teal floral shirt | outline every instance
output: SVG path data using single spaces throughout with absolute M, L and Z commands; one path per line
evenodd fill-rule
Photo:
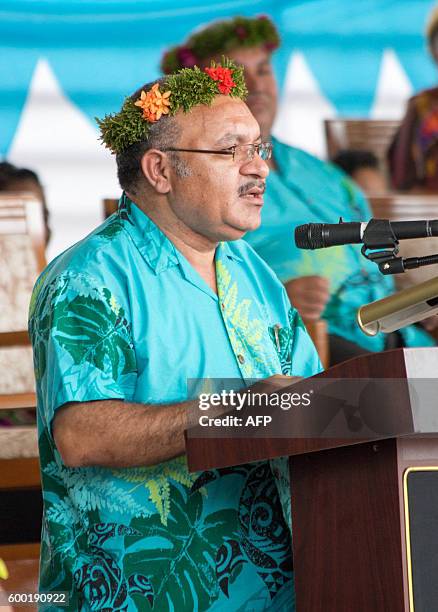
M 147 610 L 186 612 L 206 610 L 293 610 L 292 566 L 290 532 L 283 516 L 280 497 L 287 498 L 287 475 L 281 460 L 274 466 L 279 489 L 268 461 L 192 474 L 188 472 L 185 455 L 151 467 L 112 469 L 100 467 L 70 468 L 64 465 L 51 434 L 55 412 L 65 403 L 118 398 L 127 402 L 170 403 L 188 399 L 187 379 L 238 379 L 263 378 L 278 373 L 308 376 L 319 370 L 319 361 L 313 345 L 276 276 L 245 241 L 219 244 L 216 255 L 217 296 L 154 223 L 124 195 L 116 213 L 94 232 L 53 261 L 37 281 L 31 303 L 29 328 L 33 346 L 37 386 L 39 440 L 44 506 L 40 577 L 40 591 L 69 591 L 71 610 L 97 610 L 116 611 Z
M 269 174 L 265 196 L 265 205 L 262 212 L 262 224 L 258 230 L 248 233 L 245 238 L 276 273 L 283 282 L 302 276 L 319 275 L 329 279 L 331 296 L 322 317 L 328 321 L 329 332 L 343 337 L 371 351 L 384 350 L 385 334 L 381 333 L 373 337 L 365 335 L 360 329 L 356 321 L 356 313 L 360 306 L 392 294 L 395 290 L 394 278 L 380 274 L 376 265 L 363 257 L 360 252 L 360 245 L 349 245 L 316 250 L 300 250 L 295 246 L 294 231 L 296 226 L 307 223 L 338 223 L 340 216 L 346 221 L 366 221 L 372 218 L 372 213 L 363 194 L 341 170 L 303 151 L 274 140 L 274 153 L 278 169 Z M 416 326 L 409 326 L 401 331 L 407 346 L 433 346 L 435 342 L 428 333 Z

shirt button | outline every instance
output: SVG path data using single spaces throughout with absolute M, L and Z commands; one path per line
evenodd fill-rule
M 245 359 L 243 355 L 238 353 L 237 358 L 239 362 L 239 363 L 243 364 L 245 361 Z
M 222 310 L 226 309 L 225 308 L 224 303 L 220 303 L 222 304 L 220 305 Z

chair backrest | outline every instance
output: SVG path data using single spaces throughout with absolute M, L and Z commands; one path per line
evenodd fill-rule
M 438 219 L 438 195 L 408 194 L 393 194 L 369 197 L 369 201 L 375 218 L 388 219 L 394 221 L 432 219 Z M 438 253 L 438 237 L 420 239 L 404 240 L 400 241 L 400 254 L 404 257 L 413 257 L 429 255 Z M 396 283 L 399 288 L 404 288 L 438 276 L 438 265 L 431 265 L 406 272 L 395 276 Z
M 41 518 L 42 502 L 41 498 L 37 438 L 34 413 L 35 401 L 32 357 L 26 330 L 28 309 L 33 286 L 38 275 L 46 266 L 45 249 L 45 233 L 42 204 L 33 195 L 19 194 L 0 194 L 0 397 L 0 421 L 17 422 L 19 426 L 0 427 L 0 490 L 1 506 L 7 508 L 7 514 L 2 515 L 2 527 L 0 531 L 0 557 L 6 562 L 10 577 L 2 583 L 5 590 L 33 591 L 37 588 L 38 572 L 39 535 L 41 531 Z
M 117 212 L 118 206 L 118 202 L 119 200 L 115 198 L 105 198 L 107 199 L 103 199 L 103 204 L 104 216 L 105 220 L 107 218 L 116 212 Z
M 326 119 L 324 123 L 326 138 L 328 155 L 329 159 L 333 159 L 340 150 L 344 149 L 367 150 L 374 153 L 384 167 L 384 163 L 387 150 L 401 121 L 396 120 L 351 119 L 342 118 Z
M 0 302 L 2 306 L 0 314 L 0 331 L 19 331 L 27 328 L 27 312 L 33 286 L 37 277 L 46 265 L 45 250 L 45 234 L 42 204 L 33 195 L 0 193 L 0 268 L 2 272 L 0 276 Z
M 438 195 L 406 194 L 391 193 L 377 196 L 372 196 L 368 198 L 372 209 L 373 215 L 377 218 L 381 218 L 394 220 L 438 219 Z
M 34 195 L 1 193 L 0 198 L 0 333 L 0 396 L 10 396 L 16 394 L 28 394 L 34 392 L 34 378 L 31 351 L 26 333 L 29 304 L 33 287 L 38 275 L 46 265 L 45 252 L 45 233 L 42 203 L 36 199 Z

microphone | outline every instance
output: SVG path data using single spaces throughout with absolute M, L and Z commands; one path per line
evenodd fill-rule
M 369 248 L 383 248 L 397 244 L 399 240 L 425 237 L 438 236 L 438 220 L 392 221 L 380 219 L 372 219 L 368 222 L 345 222 L 341 221 L 337 224 L 310 223 L 298 226 L 295 230 L 295 242 L 297 247 L 301 249 L 317 249 L 340 245 L 365 243 Z
M 357 313 L 357 321 L 362 331 L 367 335 L 374 336 L 379 332 L 389 333 L 438 313 L 438 278 L 434 278 L 398 292 L 392 295 L 360 307 Z

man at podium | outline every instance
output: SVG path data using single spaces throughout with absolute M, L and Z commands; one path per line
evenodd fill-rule
M 144 86 L 126 100 L 120 111 L 99 121 L 104 144 L 115 154 L 122 194 L 117 214 L 51 263 L 35 285 L 30 315 L 30 332 L 33 345 L 37 384 L 39 441 L 44 501 L 40 591 L 67 591 L 71 609 L 178 610 L 294 610 L 290 531 L 284 519 L 278 490 L 268 461 L 190 475 L 186 465 L 184 438 L 189 410 L 198 406 L 187 394 L 188 379 L 237 379 L 242 387 L 246 380 L 281 375 L 310 376 L 320 369 L 317 353 L 296 311 L 292 309 L 285 290 L 270 269 L 241 237 L 259 224 L 272 144 L 262 142 L 259 126 L 243 101 L 246 91 L 242 70 L 229 61 L 205 70 L 187 70 Z

